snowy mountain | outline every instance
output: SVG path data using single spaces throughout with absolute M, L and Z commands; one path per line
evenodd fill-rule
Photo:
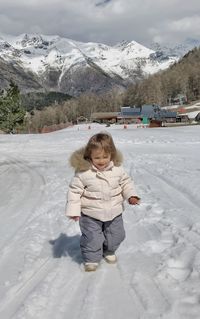
M 177 45 L 170 44 L 170 43 L 164 46 L 163 46 L 158 43 L 152 43 L 152 45 L 150 46 L 152 50 L 156 50 L 155 51 L 163 54 L 163 55 L 175 57 L 182 57 L 189 51 L 196 47 L 200 47 L 200 40 L 195 39 L 191 38 L 187 38 L 183 43 L 175 44 Z
M 3 87 L 7 85 L 10 77 L 14 74 L 20 89 L 24 91 L 31 90 L 52 90 L 75 95 L 79 94 L 86 91 L 99 92 L 107 90 L 113 87 L 121 88 L 126 87 L 128 83 L 133 82 L 137 79 L 142 77 L 159 71 L 165 69 L 178 60 L 179 56 L 171 56 L 168 54 L 162 54 L 155 50 L 149 49 L 134 41 L 120 43 L 114 46 L 110 46 L 99 43 L 84 43 L 57 36 L 50 36 L 34 34 L 23 34 L 19 36 L 0 35 L 0 66 L 4 63 L 10 68 L 15 64 L 15 72 L 8 72 L 5 74 L 0 67 L 0 85 Z M 22 78 L 32 75 L 33 83 L 29 82 L 24 84 Z M 20 70 L 18 75 L 17 69 Z

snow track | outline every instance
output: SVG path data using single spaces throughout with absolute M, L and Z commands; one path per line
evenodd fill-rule
M 14 229 L 15 233 L 7 233 L 7 229 L 1 229 L 1 237 L 0 245 L 5 246 L 4 239 L 8 242 L 19 232 L 25 223 L 30 219 L 30 223 L 35 216 L 35 211 L 37 206 L 41 201 L 43 195 L 41 190 L 45 183 L 43 176 L 41 176 L 37 170 L 33 169 L 26 163 L 13 158 L 6 162 L 7 170 L 3 172 L 4 176 L 1 183 L 1 195 L 2 199 L 1 204 L 2 213 L 6 216 L 9 216 L 9 220 L 5 222 L 18 224 Z M 10 219 L 9 212 L 13 213 Z M 8 184 L 4 182 L 8 180 Z
M 200 140 L 199 127 L 167 129 L 123 130 L 122 128 L 110 129 L 118 147 L 122 150 L 126 163 L 125 167 L 134 179 L 142 201 L 141 205 L 136 207 L 125 205 L 124 222 L 126 230 L 126 238 L 118 250 L 118 265 L 110 265 L 102 261 L 97 271 L 93 273 L 84 273 L 79 246 L 80 232 L 78 224 L 65 218 L 64 211 L 66 190 L 73 173 L 67 165 L 67 158 L 72 151 L 86 142 L 92 133 L 80 126 L 79 131 L 76 127 L 51 134 L 23 136 L 0 136 L 1 157 L 0 162 L 0 247 L 1 251 L 0 268 L 0 318 L 5 319 L 114 319 L 199 319 L 200 307 L 200 215 L 199 208 L 200 204 L 199 187 L 200 172 L 199 167 L 199 149 Z M 94 125 L 92 134 L 103 129 Z
M 38 261 L 37 265 L 38 266 L 34 265 L 34 272 L 24 281 L 17 285 L 12 287 L 7 294 L 5 299 L 1 300 L 0 309 L 0 313 L 3 319 L 4 318 L 11 318 L 16 312 L 27 298 L 27 296 L 31 293 L 34 288 L 39 286 L 41 281 L 44 277 L 50 270 L 52 267 L 56 266 L 51 259 L 48 259 L 44 260 Z

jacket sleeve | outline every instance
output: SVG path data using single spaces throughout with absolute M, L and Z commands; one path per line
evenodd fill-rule
M 123 198 L 127 200 L 132 196 L 138 196 L 136 192 L 135 186 L 133 181 L 130 177 L 121 166 L 122 171 L 121 176 L 121 178 L 120 185 L 122 189 L 122 194 Z
M 65 209 L 66 215 L 67 216 L 80 216 L 81 214 L 81 196 L 84 190 L 84 186 L 81 180 L 79 175 L 75 175 L 71 182 L 70 183 L 67 195 L 66 210 Z

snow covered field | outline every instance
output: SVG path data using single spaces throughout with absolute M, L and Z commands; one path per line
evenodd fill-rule
M 89 130 L 83 125 L 48 134 L 38 135 L 0 135 L 0 244 L 1 248 L 0 267 L 0 319 L 103 319 L 196 319 L 200 319 L 200 194 L 199 190 L 200 180 L 200 126 L 192 126 L 172 128 L 136 129 L 129 126 L 127 130 L 120 126 L 106 128 L 102 126 L 93 126 Z M 81 264 L 79 245 L 80 232 L 78 224 L 67 219 L 64 215 L 65 198 L 68 184 L 73 174 L 72 170 L 68 165 L 68 159 L 71 152 L 86 143 L 90 136 L 102 130 L 107 130 L 111 133 L 118 148 L 123 152 L 125 169 L 134 179 L 139 194 L 142 198 L 142 205 L 135 207 L 126 205 L 124 216 L 126 239 L 118 251 L 118 265 L 109 265 L 102 261 L 98 271 L 93 273 L 85 273 Z

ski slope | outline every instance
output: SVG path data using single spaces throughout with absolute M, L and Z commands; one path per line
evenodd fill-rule
M 0 135 L 0 282 L 0 319 L 121 319 L 200 319 L 200 195 L 199 191 L 200 171 L 199 161 L 200 155 L 200 125 L 171 128 L 137 128 L 130 126 L 124 130 L 122 125 L 108 127 L 92 125 L 90 131 L 86 124 L 51 133 L 39 135 Z M 123 152 L 125 169 L 133 177 L 139 194 L 142 198 L 141 205 L 136 207 L 125 205 L 124 220 L 127 237 L 118 250 L 118 265 L 109 265 L 103 261 L 95 273 L 84 273 L 79 246 L 80 233 L 78 224 L 66 218 L 64 212 L 67 188 L 74 171 L 68 166 L 68 159 L 72 151 L 84 145 L 90 136 L 102 130 L 111 132 L 117 147 Z

